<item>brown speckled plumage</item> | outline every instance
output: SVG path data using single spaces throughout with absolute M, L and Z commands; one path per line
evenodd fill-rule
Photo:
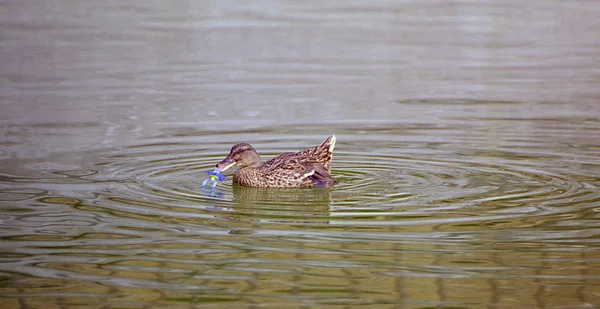
M 259 156 L 255 149 L 250 145 L 246 143 L 237 144 L 233 146 L 228 156 L 216 166 L 219 171 L 226 170 L 233 166 L 238 166 L 241 168 L 235 172 L 233 176 L 233 183 L 239 185 L 261 187 L 302 187 L 321 186 L 326 187 L 336 183 L 330 174 L 332 154 L 335 145 L 336 137 L 332 135 L 319 145 L 297 152 L 281 154 L 265 162 L 261 161 Z

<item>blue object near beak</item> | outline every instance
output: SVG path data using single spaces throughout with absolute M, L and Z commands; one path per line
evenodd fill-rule
M 214 171 L 207 171 L 209 178 L 205 179 L 202 184 L 202 187 L 206 187 L 209 183 L 210 181 L 210 186 L 214 188 L 218 183 L 223 181 L 226 179 L 225 175 L 221 174 L 219 170 L 215 169 Z

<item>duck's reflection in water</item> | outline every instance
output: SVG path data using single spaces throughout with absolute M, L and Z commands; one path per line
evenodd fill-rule
M 330 189 L 314 188 L 268 188 L 237 186 L 233 186 L 233 203 L 234 211 L 240 217 L 252 218 L 253 222 L 284 223 L 321 224 L 326 224 L 329 222 L 330 208 L 333 204 Z

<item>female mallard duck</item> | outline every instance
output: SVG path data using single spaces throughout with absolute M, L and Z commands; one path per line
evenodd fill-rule
M 314 186 L 327 187 L 337 182 L 330 174 L 331 161 L 336 139 L 333 134 L 319 145 L 298 152 L 281 154 L 263 163 L 256 151 L 250 144 L 240 143 L 233 146 L 228 156 L 222 161 L 216 165 L 216 172 L 222 172 L 236 165 L 240 167 L 233 175 L 233 184 L 258 187 L 309 187 Z

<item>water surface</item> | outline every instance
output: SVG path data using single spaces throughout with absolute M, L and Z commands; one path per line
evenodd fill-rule
M 600 5 L 593 1 L 411 1 L 247 2 L 243 1 L 178 3 L 146 2 L 86 4 L 64 0 L 52 2 L 3 2 L 2 7 L 0 149 L 0 295 L 5 308 L 199 308 L 204 307 L 367 308 L 598 308 L 600 296 L 600 163 L 600 50 L 598 46 Z M 341 182 L 331 189 L 266 189 L 231 186 L 231 176 L 213 192 L 201 189 L 206 170 L 212 169 L 236 142 L 250 142 L 264 158 L 316 145 L 333 132 L 337 136 L 332 175 Z

